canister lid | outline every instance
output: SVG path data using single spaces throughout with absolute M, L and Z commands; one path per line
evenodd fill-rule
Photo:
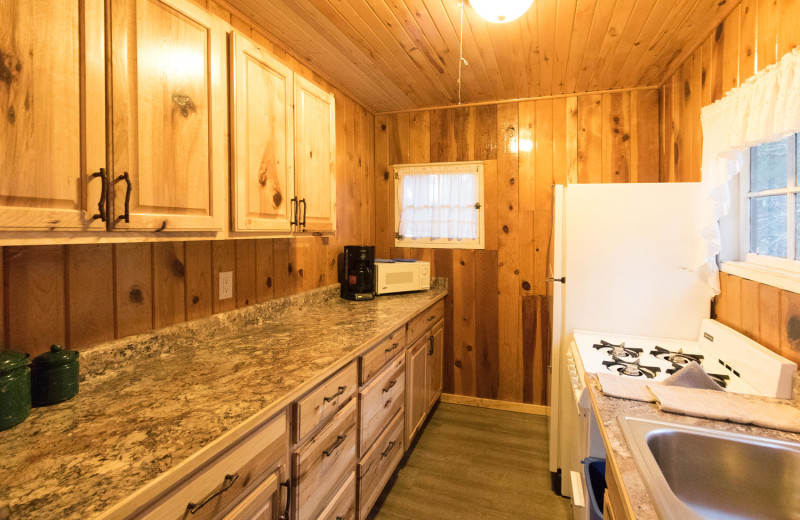
M 62 346 L 57 344 L 55 344 L 50 347 L 50 351 L 37 356 L 33 361 L 33 366 L 49 367 L 65 365 L 77 359 L 79 355 L 78 351 L 70 350 L 64 350 Z
M 0 374 L 9 372 L 19 367 L 27 365 L 29 362 L 29 354 L 9 349 L 2 349 L 0 352 Z

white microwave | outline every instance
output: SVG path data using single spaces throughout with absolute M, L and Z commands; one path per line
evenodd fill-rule
M 430 289 L 430 262 L 418 261 L 414 262 L 375 262 L 375 291 L 376 295 L 413 291 L 426 290 Z

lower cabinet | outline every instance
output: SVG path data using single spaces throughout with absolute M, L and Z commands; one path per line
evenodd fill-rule
M 404 453 L 404 414 L 399 411 L 384 432 L 362 459 L 358 466 L 359 488 L 359 520 L 365 519 L 400 461 Z
M 357 444 L 357 413 L 356 400 L 352 400 L 331 419 L 330 423 L 309 438 L 293 455 L 293 472 L 296 485 L 295 495 L 297 499 L 296 516 L 297 520 L 315 519 L 321 514 L 340 485 L 355 468 Z
M 319 515 L 318 520 L 356 520 L 356 473 L 352 472 L 345 481 L 330 501 L 330 502 L 323 512 Z
M 427 408 L 429 411 L 439 398 L 442 392 L 443 374 L 444 325 L 443 319 L 433 327 L 429 337 L 428 357 L 427 355 L 426 368 Z
M 287 506 L 283 498 L 282 483 L 288 480 L 288 448 L 289 432 L 287 414 L 283 411 L 197 470 L 180 484 L 169 489 L 145 508 L 130 517 L 137 519 L 165 520 L 190 518 L 195 519 L 264 519 L 277 520 Z
M 422 425 L 426 416 L 428 400 L 426 374 L 428 351 L 430 343 L 428 336 L 423 336 L 412 345 L 406 352 L 406 392 L 405 415 L 405 440 L 407 449 L 419 429 Z

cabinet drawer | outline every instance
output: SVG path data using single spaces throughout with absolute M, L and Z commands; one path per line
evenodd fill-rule
M 285 462 L 288 451 L 288 431 L 286 413 L 282 413 L 261 427 L 197 471 L 186 480 L 156 500 L 144 511 L 133 516 L 138 519 L 167 520 L 190 517 L 194 520 L 215 518 L 232 503 L 241 499 L 242 493 L 248 485 L 263 478 L 264 474 L 279 467 L 281 462 Z M 228 488 L 199 508 L 197 506 L 205 499 L 223 488 Z M 195 505 L 196 512 L 190 515 L 188 511 L 190 503 Z
M 357 391 L 357 365 L 354 361 L 319 385 L 307 395 L 297 401 L 295 406 L 296 420 L 296 430 L 295 441 L 299 442 L 338 411 L 344 407 Z
M 444 314 L 444 301 L 440 300 L 411 320 L 408 324 L 407 339 L 407 343 L 411 344 L 421 336 L 425 330 L 431 327 L 434 323 L 443 318 Z
M 331 500 L 329 504 L 317 520 L 355 520 L 356 516 L 356 475 L 355 471 L 350 474 Z
M 359 505 L 359 515 L 362 520 L 366 518 L 370 511 L 403 455 L 404 451 L 403 441 L 404 437 L 404 416 L 402 412 L 397 414 L 372 448 L 358 465 Z
M 405 326 L 398 329 L 361 357 L 361 373 L 360 384 L 365 385 L 388 363 L 406 348 L 406 333 Z
M 305 520 L 316 517 L 329 502 L 339 485 L 354 468 L 356 460 L 357 412 L 355 400 L 351 400 L 349 404 L 336 415 L 331 422 L 307 441 L 294 455 L 294 473 L 296 481 L 297 515 L 298 520 Z
M 278 515 L 278 503 L 280 499 L 278 493 L 280 488 L 279 483 L 279 472 L 276 471 L 260 484 L 251 492 L 232 510 L 224 516 L 222 520 L 274 520 Z
M 403 408 L 405 392 L 405 355 L 398 357 L 366 387 L 359 393 L 360 407 L 360 436 L 359 453 L 362 457 L 372 445 L 392 418 Z

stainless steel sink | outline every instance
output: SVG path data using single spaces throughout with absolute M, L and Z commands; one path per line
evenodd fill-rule
M 659 516 L 664 519 L 785 519 L 800 520 L 800 444 L 630 417 L 620 417 L 619 422 L 634 459 L 654 502 Z

